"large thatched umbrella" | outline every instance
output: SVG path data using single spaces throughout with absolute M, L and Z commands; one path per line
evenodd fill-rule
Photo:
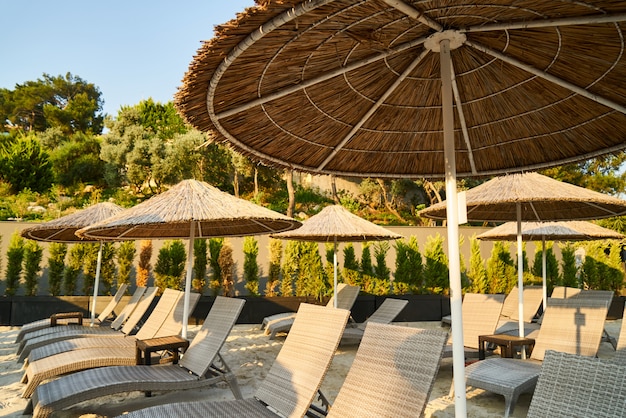
M 215 37 L 201 46 L 176 97 L 176 105 L 188 121 L 202 131 L 211 130 L 243 152 L 267 163 L 315 173 L 386 178 L 446 177 L 447 201 L 456 208 L 456 176 L 490 175 L 562 164 L 626 148 L 622 132 L 614 127 L 626 125 L 626 62 L 624 28 L 626 1 L 494 0 L 484 3 L 467 0 L 450 0 L 443 2 L 405 0 L 257 0 L 257 5 L 216 29 Z M 452 210 L 448 213 L 452 321 L 462 322 L 457 213 Z M 466 416 L 462 327 L 456 325 L 453 331 L 456 416 Z
M 193 180 L 184 180 L 165 192 L 155 196 L 137 205 L 101 222 L 79 230 L 77 235 L 101 239 L 189 239 L 186 280 L 185 285 L 184 318 L 188 318 L 193 264 L 194 238 L 201 238 L 257 235 L 285 231 L 299 227 L 302 223 L 281 214 L 221 191 L 204 182 Z M 185 339 L 187 335 L 187 321 L 183 321 L 182 335 Z
M 522 221 L 552 221 L 598 219 L 626 214 L 626 200 L 620 199 L 567 183 L 555 180 L 537 173 L 524 173 L 522 174 L 513 174 L 492 179 L 466 192 L 467 219 L 473 221 L 516 221 L 516 231 L 518 266 L 518 288 L 523 289 L 522 228 Z M 447 219 L 447 206 L 445 201 L 420 211 L 420 216 L 436 219 Z M 519 334 L 524 337 L 523 308 L 523 292 L 519 291 Z
M 546 249 L 546 239 L 554 241 L 577 241 L 600 240 L 610 239 L 617 240 L 625 238 L 625 236 L 613 230 L 605 228 L 590 222 L 584 221 L 562 221 L 560 222 L 522 222 L 521 227 L 521 232 L 522 240 L 529 241 L 542 241 L 542 274 L 543 296 L 543 308 L 545 312 L 547 304 Z M 476 238 L 481 240 L 500 241 L 517 241 L 517 222 L 507 222 L 477 236 Z
M 377 241 L 401 239 L 401 235 L 397 234 L 355 215 L 340 205 L 332 205 L 326 207 L 321 211 L 304 222 L 300 228 L 294 230 L 271 235 L 274 238 L 304 241 L 325 242 L 333 242 L 334 248 L 333 266 L 334 270 L 334 289 L 337 289 L 337 242 Z M 337 293 L 334 291 L 334 306 L 337 307 Z
M 79 238 L 75 233 L 77 230 L 101 221 L 114 215 L 124 210 L 116 204 L 106 202 L 93 205 L 87 208 L 42 224 L 27 228 L 21 231 L 21 235 L 26 238 L 46 242 L 74 243 L 79 242 L 92 242 L 96 241 L 100 242 L 97 260 L 96 274 L 94 282 L 93 297 L 90 311 L 91 325 L 93 326 L 95 322 L 95 314 L 99 285 L 100 274 L 103 244 L 103 240 L 99 239 L 86 238 Z

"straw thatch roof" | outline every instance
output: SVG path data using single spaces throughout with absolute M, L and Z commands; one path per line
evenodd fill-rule
M 466 192 L 467 219 L 471 221 L 482 221 L 503 222 L 517 220 L 517 203 L 521 205 L 521 221 L 558 221 L 600 219 L 626 214 L 626 201 L 607 195 L 567 183 L 555 180 L 537 173 L 523 173 L 498 177 L 490 180 Z M 446 219 L 446 201 L 431 206 L 421 211 L 419 215 L 429 218 L 438 219 Z
M 78 241 L 96 241 L 96 239 L 85 237 L 80 238 L 74 233 L 79 229 L 92 225 L 123 211 L 121 207 L 112 203 L 106 202 L 91 206 L 87 208 L 42 224 L 30 227 L 21 231 L 21 236 L 26 238 L 40 241 L 72 243 Z
M 617 232 L 586 221 L 564 221 L 562 222 L 523 222 L 521 225 L 522 235 L 522 239 L 527 241 L 540 240 L 544 239 L 554 241 L 578 241 L 608 239 L 623 239 L 625 236 Z M 481 240 L 504 241 L 513 241 L 517 239 L 517 222 L 508 222 L 483 233 L 475 237 Z
M 626 148 L 623 128 L 626 124 L 626 36 L 626 1 L 584 0 L 572 2 L 538 0 L 477 2 L 464 0 L 433 2 L 406 0 L 386 3 L 382 0 L 309 0 L 257 0 L 257 6 L 238 15 L 236 19 L 216 27 L 214 38 L 204 42 L 191 63 L 174 102 L 185 119 L 201 131 L 212 131 L 243 153 L 271 165 L 287 166 L 300 171 L 376 177 L 444 177 L 444 166 L 439 36 L 450 37 L 454 80 L 456 170 L 459 176 L 493 175 L 571 162 Z
M 303 222 L 303 225 L 298 229 L 271 235 L 274 238 L 321 242 L 352 242 L 361 241 L 392 240 L 402 238 L 402 236 L 370 222 L 353 214 L 346 209 L 339 205 L 326 206 L 322 211 Z
M 151 198 L 104 221 L 78 231 L 77 235 L 109 239 L 164 239 L 189 238 L 193 225 L 195 238 L 256 235 L 284 231 L 299 227 L 301 223 L 289 217 L 221 191 L 207 183 L 194 180 L 184 180 L 167 191 Z

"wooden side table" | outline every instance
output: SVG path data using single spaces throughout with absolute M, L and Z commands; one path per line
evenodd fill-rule
M 505 334 L 495 334 L 493 335 L 485 335 L 479 336 L 479 360 L 485 359 L 485 345 L 488 343 L 492 343 L 497 345 L 500 347 L 501 357 L 513 358 L 514 347 L 528 347 L 528 354 L 530 354 L 535 343 L 535 340 L 531 338 L 517 336 Z
M 83 324 L 83 316 L 82 312 L 66 312 L 64 313 L 60 313 L 52 314 L 50 317 L 51 322 L 50 326 L 53 327 L 57 326 L 58 320 L 67 319 L 67 324 L 71 323 L 71 319 L 76 319 L 76 324 L 81 325 Z
M 189 341 L 178 336 L 170 336 L 166 337 L 162 337 L 136 341 L 136 365 L 151 365 L 151 354 L 158 351 L 167 350 L 171 350 L 173 354 L 173 362 L 174 364 L 178 363 L 180 353 L 183 353 L 189 347 Z

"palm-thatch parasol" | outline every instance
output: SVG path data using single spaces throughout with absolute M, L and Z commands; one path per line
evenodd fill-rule
M 626 2 L 594 0 L 567 1 L 555 0 L 488 1 L 452 0 L 441 2 L 402 0 L 256 0 L 257 6 L 237 15 L 237 19 L 217 27 L 215 37 L 200 46 L 174 102 L 189 123 L 203 131 L 213 131 L 242 152 L 264 162 L 301 171 L 353 176 L 398 178 L 445 177 L 448 202 L 456 209 L 456 176 L 492 175 L 573 162 L 626 148 L 622 132 L 614 127 L 626 125 L 626 62 L 624 29 Z M 448 225 L 451 289 L 452 322 L 462 323 L 462 308 L 457 213 L 450 209 Z M 462 326 L 453 327 L 456 417 L 466 416 Z
M 626 200 L 620 199 L 567 183 L 555 180 L 537 173 L 524 173 L 522 174 L 513 174 L 492 179 L 466 192 L 467 219 L 473 221 L 516 221 L 516 233 L 518 260 L 518 288 L 523 289 L 522 221 L 553 221 L 607 218 L 626 214 Z M 446 202 L 441 202 L 420 211 L 419 216 L 437 219 L 446 219 L 447 207 Z M 519 291 L 519 335 L 524 337 L 523 308 L 523 292 Z
M 623 239 L 625 236 L 613 230 L 605 228 L 590 222 L 584 221 L 562 221 L 560 222 L 522 222 L 521 227 L 521 235 L 523 240 L 530 241 L 542 240 L 542 274 L 543 296 L 543 308 L 545 312 L 547 304 L 546 249 L 546 239 L 557 241 L 580 241 L 610 239 Z M 517 222 L 508 222 L 501 225 L 479 235 L 475 238 L 482 240 L 501 241 L 513 241 L 517 240 Z
M 355 215 L 340 205 L 332 205 L 326 207 L 321 211 L 304 222 L 300 228 L 294 230 L 271 235 L 272 238 L 320 242 L 333 242 L 334 248 L 333 266 L 334 270 L 334 289 L 337 289 L 337 242 L 344 242 L 393 240 L 402 238 L 402 236 L 377 225 Z M 334 306 L 337 307 L 337 295 L 334 291 Z
M 193 262 L 194 238 L 200 238 L 255 235 L 286 231 L 301 226 L 300 222 L 279 213 L 223 192 L 204 182 L 193 180 L 184 180 L 165 192 L 155 196 L 137 205 L 101 222 L 82 229 L 76 233 L 80 236 L 103 239 L 189 239 L 186 280 L 185 285 L 184 318 L 188 318 Z M 187 321 L 183 321 L 183 338 L 187 337 Z
M 98 254 L 95 281 L 94 282 L 93 297 L 90 314 L 91 326 L 95 325 L 95 314 L 99 285 L 103 245 L 103 240 L 99 239 L 86 238 L 79 238 L 75 233 L 77 230 L 101 221 L 122 211 L 124 209 L 117 205 L 107 202 L 93 205 L 87 208 L 42 224 L 27 228 L 21 231 L 21 235 L 26 238 L 46 242 L 75 243 L 81 241 L 99 241 L 100 245 Z

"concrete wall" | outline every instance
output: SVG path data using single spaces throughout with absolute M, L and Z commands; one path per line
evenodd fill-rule
M 4 294 L 5 285 L 4 281 L 6 269 L 6 253 L 12 234 L 35 224 L 31 222 L 0 222 L 0 235 L 1 239 L 0 250 L 0 295 Z M 414 235 L 419 243 L 422 255 L 427 242 L 430 237 L 442 236 L 444 240 L 444 248 L 447 253 L 447 233 L 445 227 L 387 227 L 392 231 L 400 234 L 407 238 Z M 232 246 L 236 265 L 237 289 L 238 294 L 242 295 L 246 294 L 242 281 L 244 255 L 243 250 L 243 238 L 228 238 Z M 258 261 L 261 275 L 260 288 L 263 289 L 268 272 L 269 242 L 269 237 L 266 235 L 257 237 L 259 244 L 259 256 Z M 466 264 L 469 263 L 470 251 L 470 238 L 490 229 L 486 227 L 473 227 L 461 226 L 460 233 L 462 242 L 461 252 Z M 40 281 L 39 294 L 47 295 L 47 243 L 40 243 L 44 248 L 44 258 L 42 262 L 43 273 L 44 277 Z M 482 256 L 486 261 L 490 256 L 493 242 L 485 241 L 480 243 Z M 387 265 L 393 272 L 395 268 L 395 250 L 392 244 L 387 257 Z M 159 248 L 163 245 L 164 240 L 153 240 L 153 255 L 152 266 L 155 264 Z M 532 264 L 534 258 L 535 244 L 529 241 L 526 245 L 527 256 Z M 344 244 L 338 244 L 339 265 L 343 266 L 343 250 Z M 354 243 L 356 253 L 359 260 L 361 255 L 361 243 Z M 512 256 L 516 257 L 515 242 L 510 242 L 510 249 Z M 553 247 L 556 255 L 560 259 L 560 252 L 557 244 Z M 320 244 L 320 252 L 324 258 L 324 244 Z M 23 295 L 23 287 L 18 294 Z M 139 252 L 139 242 L 137 242 L 137 249 Z

